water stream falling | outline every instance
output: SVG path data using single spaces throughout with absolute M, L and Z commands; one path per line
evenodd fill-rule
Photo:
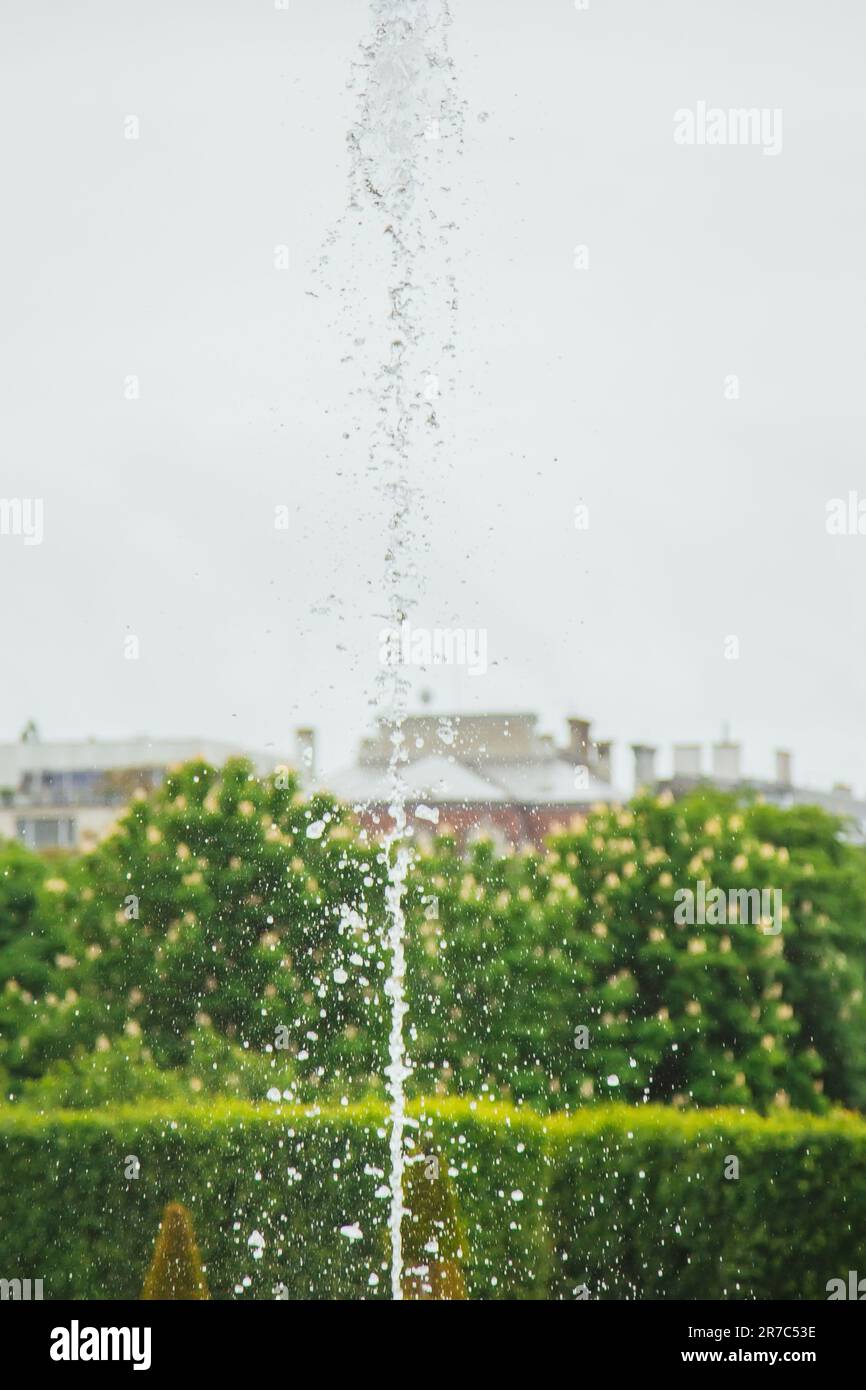
M 349 222 L 387 245 L 383 263 L 385 322 L 372 332 L 377 341 L 366 392 L 374 413 L 367 464 L 386 505 L 388 534 L 382 619 L 395 634 L 417 603 L 421 589 L 419 558 L 425 544 L 418 522 L 420 499 L 411 477 L 421 455 L 434 462 L 441 443 L 435 401 L 453 349 L 451 322 L 455 299 L 448 244 L 451 223 L 442 214 L 450 190 L 442 184 L 440 168 L 460 139 L 461 115 L 447 43 L 449 0 L 371 0 L 371 34 L 363 44 L 353 81 L 359 92 L 358 116 L 348 135 L 351 156 Z M 404 669 L 395 661 L 380 672 L 378 697 L 391 731 L 390 782 L 390 828 L 383 845 L 387 874 L 387 951 L 390 967 L 386 989 L 391 1015 L 386 1075 L 389 1101 L 391 1289 L 394 1300 L 403 1299 L 402 1233 L 406 1079 L 411 1073 L 404 1037 L 405 1000 L 404 899 L 411 852 L 402 767 L 406 761 L 403 728 L 410 685 Z M 443 337 L 434 326 L 437 308 L 446 327 Z

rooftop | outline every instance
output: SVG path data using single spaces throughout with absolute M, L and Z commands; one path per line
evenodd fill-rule
M 569 720 L 570 737 L 566 747 L 557 747 L 552 736 L 539 731 L 537 715 L 525 713 L 412 715 L 403 720 L 403 739 L 407 763 L 400 768 L 408 802 L 424 799 L 447 805 L 505 805 L 582 807 L 598 801 L 627 800 L 627 793 L 611 785 L 609 769 L 609 744 L 593 744 L 589 738 L 589 721 Z M 374 733 L 362 741 L 357 765 L 328 778 L 328 789 L 349 802 L 386 805 L 391 801 L 390 761 L 392 750 L 390 725 L 381 720 Z

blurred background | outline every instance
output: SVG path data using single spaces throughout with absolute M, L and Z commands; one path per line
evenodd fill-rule
M 457 199 L 458 383 L 440 401 L 448 462 L 423 476 L 426 591 L 417 623 L 487 630 L 489 663 L 483 677 L 454 666 L 415 673 L 434 710 L 530 710 L 559 738 L 568 714 L 589 715 L 614 743 L 614 776 L 631 783 L 629 741 L 709 743 L 728 725 L 753 776 L 771 777 L 776 746 L 792 748 L 806 785 L 866 787 L 862 582 L 866 537 L 827 535 L 826 504 L 866 485 L 863 466 L 863 106 L 859 65 L 865 19 L 848 5 L 733 1 L 721 9 L 666 3 L 454 0 L 451 46 L 467 111 L 462 157 L 452 162 Z M 368 19 L 364 0 L 277 7 L 242 3 L 31 5 L 10 0 L 0 96 L 5 169 L 0 368 L 3 497 L 44 499 L 43 544 L 0 536 L 4 613 L 0 739 L 13 742 L 31 717 L 47 739 L 205 737 L 287 757 L 297 724 L 316 726 L 323 773 L 350 764 L 367 722 L 378 661 L 384 539 L 382 503 L 366 475 L 363 433 L 344 439 L 351 377 L 315 267 L 346 204 L 346 132 L 355 108 L 345 80 Z M 782 152 L 675 145 L 674 111 L 697 106 L 782 108 Z M 364 294 L 364 258 L 350 272 Z

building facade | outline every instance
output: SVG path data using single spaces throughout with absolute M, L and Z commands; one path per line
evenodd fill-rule
M 404 762 L 399 766 L 409 824 L 416 839 L 424 840 L 435 833 L 453 833 L 461 844 L 483 835 L 492 837 L 500 846 L 540 845 L 551 831 L 568 826 L 573 817 L 594 803 L 624 801 L 628 795 L 611 783 L 611 743 L 593 741 L 589 720 L 569 718 L 567 741 L 558 747 L 551 735 L 540 732 L 536 714 L 516 714 L 409 715 L 403 723 Z M 356 765 L 328 779 L 325 787 L 353 807 L 364 826 L 379 836 L 392 827 L 391 729 L 381 720 L 373 734 L 362 741 Z
M 31 735 L 16 743 L 0 744 L 0 838 L 15 839 L 33 849 L 83 849 L 96 842 L 107 833 L 137 790 L 151 791 L 161 783 L 170 767 L 198 757 L 219 766 L 231 756 L 248 755 L 259 772 L 273 771 L 274 762 L 230 744 L 208 739 L 160 739 L 45 741 Z
M 709 764 L 704 765 L 704 748 L 698 743 L 681 743 L 673 745 L 673 770 L 670 776 L 658 776 L 655 767 L 656 748 L 649 745 L 632 745 L 635 762 L 635 791 L 643 787 L 659 791 L 669 790 L 674 796 L 681 796 L 702 786 L 710 785 L 745 796 L 752 796 L 782 807 L 813 804 L 844 820 L 846 837 L 861 843 L 866 842 L 866 801 L 856 798 L 849 783 L 836 783 L 829 791 L 795 785 L 792 753 L 788 750 L 777 750 L 775 756 L 775 776 L 770 778 L 750 777 L 742 771 L 742 751 L 741 744 L 725 739 L 711 745 Z
M 450 830 L 461 843 L 487 834 L 502 846 L 537 845 L 594 803 L 624 803 L 641 788 L 681 796 L 702 786 L 712 786 L 782 806 L 816 805 L 843 819 L 846 838 L 866 843 L 866 802 L 856 799 L 850 786 L 838 782 L 829 792 L 794 784 L 792 754 L 784 749 L 776 753 L 776 775 L 772 778 L 749 777 L 741 771 L 742 747 L 726 738 L 712 745 L 708 766 L 700 743 L 674 744 L 672 774 L 660 776 L 656 769 L 657 748 L 647 744 L 631 744 L 634 760 L 633 786 L 625 790 L 612 780 L 612 742 L 593 740 L 590 721 L 575 717 L 567 720 L 567 736 L 563 745 L 539 730 L 537 715 L 521 714 L 411 715 L 403 723 L 405 762 L 400 768 L 409 824 L 417 839 Z M 372 736 L 362 741 L 356 765 L 329 780 L 328 789 L 350 804 L 370 831 L 380 836 L 391 828 L 390 727 L 382 720 Z

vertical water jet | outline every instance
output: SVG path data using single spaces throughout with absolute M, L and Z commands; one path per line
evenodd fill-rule
M 388 252 L 381 271 L 385 279 L 386 333 L 370 368 L 368 392 L 373 422 L 369 438 L 368 470 L 378 485 L 387 513 L 383 619 L 394 632 L 417 603 L 421 588 L 418 558 L 425 545 L 415 524 L 419 490 L 412 484 L 412 462 L 421 450 L 441 447 L 435 410 L 425 383 L 454 347 L 449 321 L 456 303 L 448 249 L 449 222 L 434 205 L 429 175 L 442 159 L 444 149 L 460 132 L 461 114 L 447 42 L 450 15 L 447 0 L 370 0 L 371 33 L 363 43 L 354 81 L 359 90 L 358 117 L 349 132 L 351 197 L 346 221 L 385 240 Z M 386 988 L 391 1014 L 386 1072 L 389 1101 L 391 1283 L 393 1299 L 403 1299 L 402 1246 L 405 1103 L 405 1082 L 411 1071 L 405 1048 L 405 885 L 412 858 L 401 767 L 405 759 L 403 728 L 410 684 L 398 661 L 379 673 L 379 701 L 391 730 L 390 787 L 390 827 L 382 845 L 386 870 L 387 931 L 385 945 L 391 967 Z M 437 347 L 431 329 L 438 297 L 450 327 Z

